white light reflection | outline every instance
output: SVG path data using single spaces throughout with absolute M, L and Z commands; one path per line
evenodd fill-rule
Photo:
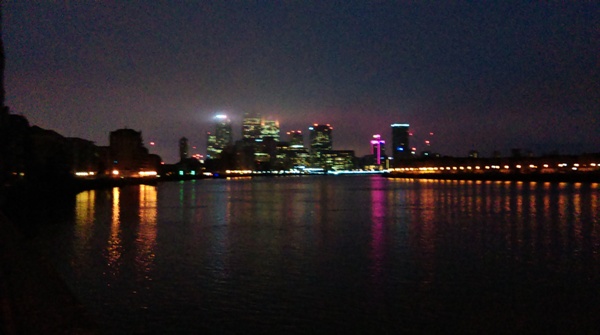
M 113 276 L 118 275 L 120 267 L 120 261 L 122 254 L 122 245 L 120 223 L 120 188 L 114 187 L 112 195 L 112 218 L 109 238 L 107 245 L 107 265 Z

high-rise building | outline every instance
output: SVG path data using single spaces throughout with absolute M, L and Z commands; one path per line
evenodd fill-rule
M 409 141 L 409 124 L 404 124 L 396 123 L 391 125 L 392 129 L 392 135 L 393 157 L 395 166 L 397 166 L 401 160 L 406 159 L 411 157 L 411 151 Z
M 189 152 L 189 148 L 188 139 L 184 137 L 182 137 L 179 141 L 179 151 L 180 161 L 183 161 L 188 158 Z
M 244 141 L 248 141 L 253 142 L 257 139 L 261 138 L 261 130 L 262 120 L 261 116 L 257 114 L 245 113 L 242 125 L 242 137 Z
M 265 120 L 261 122 L 260 133 L 260 138 L 264 139 L 267 138 L 272 138 L 275 142 L 279 142 L 280 140 L 280 129 L 278 121 L 272 120 Z
M 381 165 L 381 162 L 382 158 L 385 154 L 385 141 L 380 138 L 382 137 L 378 134 L 374 135 L 373 136 L 373 137 L 371 141 L 370 140 L 371 148 L 371 154 L 375 156 L 376 164 L 377 165 Z
M 309 128 L 310 134 L 310 145 L 311 153 L 315 153 L 321 151 L 328 150 L 332 150 L 332 133 L 333 127 L 329 124 L 323 125 L 315 124 Z
M 294 130 L 287 132 L 288 137 L 289 135 L 289 141 L 290 147 L 295 148 L 300 148 L 304 147 L 304 138 L 302 133 L 301 130 Z
M 207 132 L 207 136 L 206 143 L 207 143 L 206 156 L 207 159 L 216 159 L 220 153 L 221 152 L 216 146 L 216 135 L 210 132 Z
M 218 158 L 223 149 L 230 145 L 232 145 L 233 141 L 232 127 L 230 119 L 225 115 L 218 115 L 214 117 L 215 123 L 215 133 L 207 132 L 207 159 L 214 159 Z
M 322 153 L 325 151 L 329 151 L 333 149 L 332 142 L 332 133 L 333 127 L 329 124 L 323 125 L 315 124 L 309 128 L 310 134 L 310 150 L 312 165 L 315 166 L 321 166 L 323 162 L 322 161 Z
M 233 144 L 233 138 L 231 120 L 225 115 L 215 115 L 216 125 L 215 129 L 216 143 L 216 147 L 222 151 L 226 146 Z

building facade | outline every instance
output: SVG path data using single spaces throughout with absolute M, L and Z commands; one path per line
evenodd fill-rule
M 142 133 L 131 129 L 124 128 L 111 132 L 109 138 L 109 144 L 110 158 L 112 161 L 113 174 L 122 177 L 127 177 L 138 176 L 140 171 L 151 170 L 155 171 L 157 167 L 152 164 L 147 148 L 144 147 L 142 139 Z
M 287 133 L 287 134 L 289 138 L 289 143 L 290 147 L 297 148 L 303 148 L 304 146 L 304 137 L 301 130 L 293 130 L 288 132 Z
M 385 141 L 380 138 L 382 137 L 378 134 L 374 135 L 370 142 L 371 146 L 371 153 L 375 158 L 375 164 L 377 165 L 381 165 L 382 159 L 385 155 Z
M 215 124 L 216 147 L 222 151 L 224 148 L 233 144 L 233 140 L 232 125 L 231 120 L 225 115 L 218 115 L 215 117 L 216 125 Z
M 309 127 L 310 141 L 310 146 L 311 162 L 313 167 L 321 167 L 324 163 L 322 160 L 322 153 L 325 151 L 329 151 L 333 150 L 333 143 L 332 132 L 333 128 L 330 124 L 318 125 L 320 124 L 315 124 Z
M 272 138 L 275 142 L 279 142 L 280 140 L 280 131 L 279 122 L 274 120 L 265 120 L 261 122 L 260 135 L 261 133 L 260 138 L 264 139 L 267 138 Z
M 393 151 L 392 156 L 394 161 L 394 165 L 397 166 L 402 162 L 400 161 L 408 159 L 411 157 L 411 152 L 409 140 L 410 135 L 409 128 L 409 124 L 396 123 L 391 125 L 392 131 L 392 147 Z
M 188 140 L 186 137 L 182 137 L 179 141 L 179 153 L 180 161 L 182 161 L 188 158 L 189 154 L 189 147 Z
M 212 132 L 207 132 L 207 137 L 206 144 L 207 142 L 206 155 L 206 159 L 215 159 L 219 158 L 223 150 L 227 147 L 233 145 L 233 136 L 231 120 L 225 115 L 218 115 L 214 117 L 215 122 L 214 126 L 216 131 Z
M 253 142 L 261 137 L 261 130 L 262 120 L 261 116 L 257 114 L 245 113 L 242 124 L 242 138 L 244 141 Z

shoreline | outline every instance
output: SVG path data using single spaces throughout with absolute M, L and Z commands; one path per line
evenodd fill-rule
M 571 183 L 600 183 L 600 172 L 564 173 L 470 173 L 466 172 L 460 173 L 416 173 L 394 172 L 384 173 L 383 176 L 389 178 L 431 179 L 438 180 L 458 180 L 481 181 L 510 181 L 533 182 L 553 182 L 558 183 L 562 182 Z
M 28 201 L 50 201 L 59 201 L 64 198 L 88 190 L 99 190 L 132 185 L 151 185 L 155 186 L 163 182 L 176 182 L 194 180 L 237 178 L 272 177 L 286 177 L 299 175 L 240 175 L 236 174 L 226 175 L 222 174 L 215 176 L 175 176 L 152 178 L 110 178 L 88 179 L 48 180 L 37 182 L 19 182 L 4 190 L 0 202 L 0 210 L 4 209 L 4 213 L 8 215 L 7 210 L 11 205 L 23 204 L 23 200 Z M 506 181 L 566 183 L 600 183 L 600 171 L 567 173 L 512 173 L 490 172 L 478 173 L 474 172 L 442 173 L 423 173 L 390 171 L 378 175 L 382 177 L 388 178 L 424 179 L 443 180 L 486 181 Z M 340 175 L 326 174 L 325 176 L 339 177 L 348 175 Z

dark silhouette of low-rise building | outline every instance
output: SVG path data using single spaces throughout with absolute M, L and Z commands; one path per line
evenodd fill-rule
M 110 132 L 109 143 L 109 148 L 112 164 L 113 174 L 124 177 L 138 177 L 142 171 L 157 171 L 159 167 L 157 164 L 157 159 L 152 157 L 149 153 L 147 148 L 143 144 L 142 135 L 141 131 L 136 131 L 132 129 L 124 128 Z

